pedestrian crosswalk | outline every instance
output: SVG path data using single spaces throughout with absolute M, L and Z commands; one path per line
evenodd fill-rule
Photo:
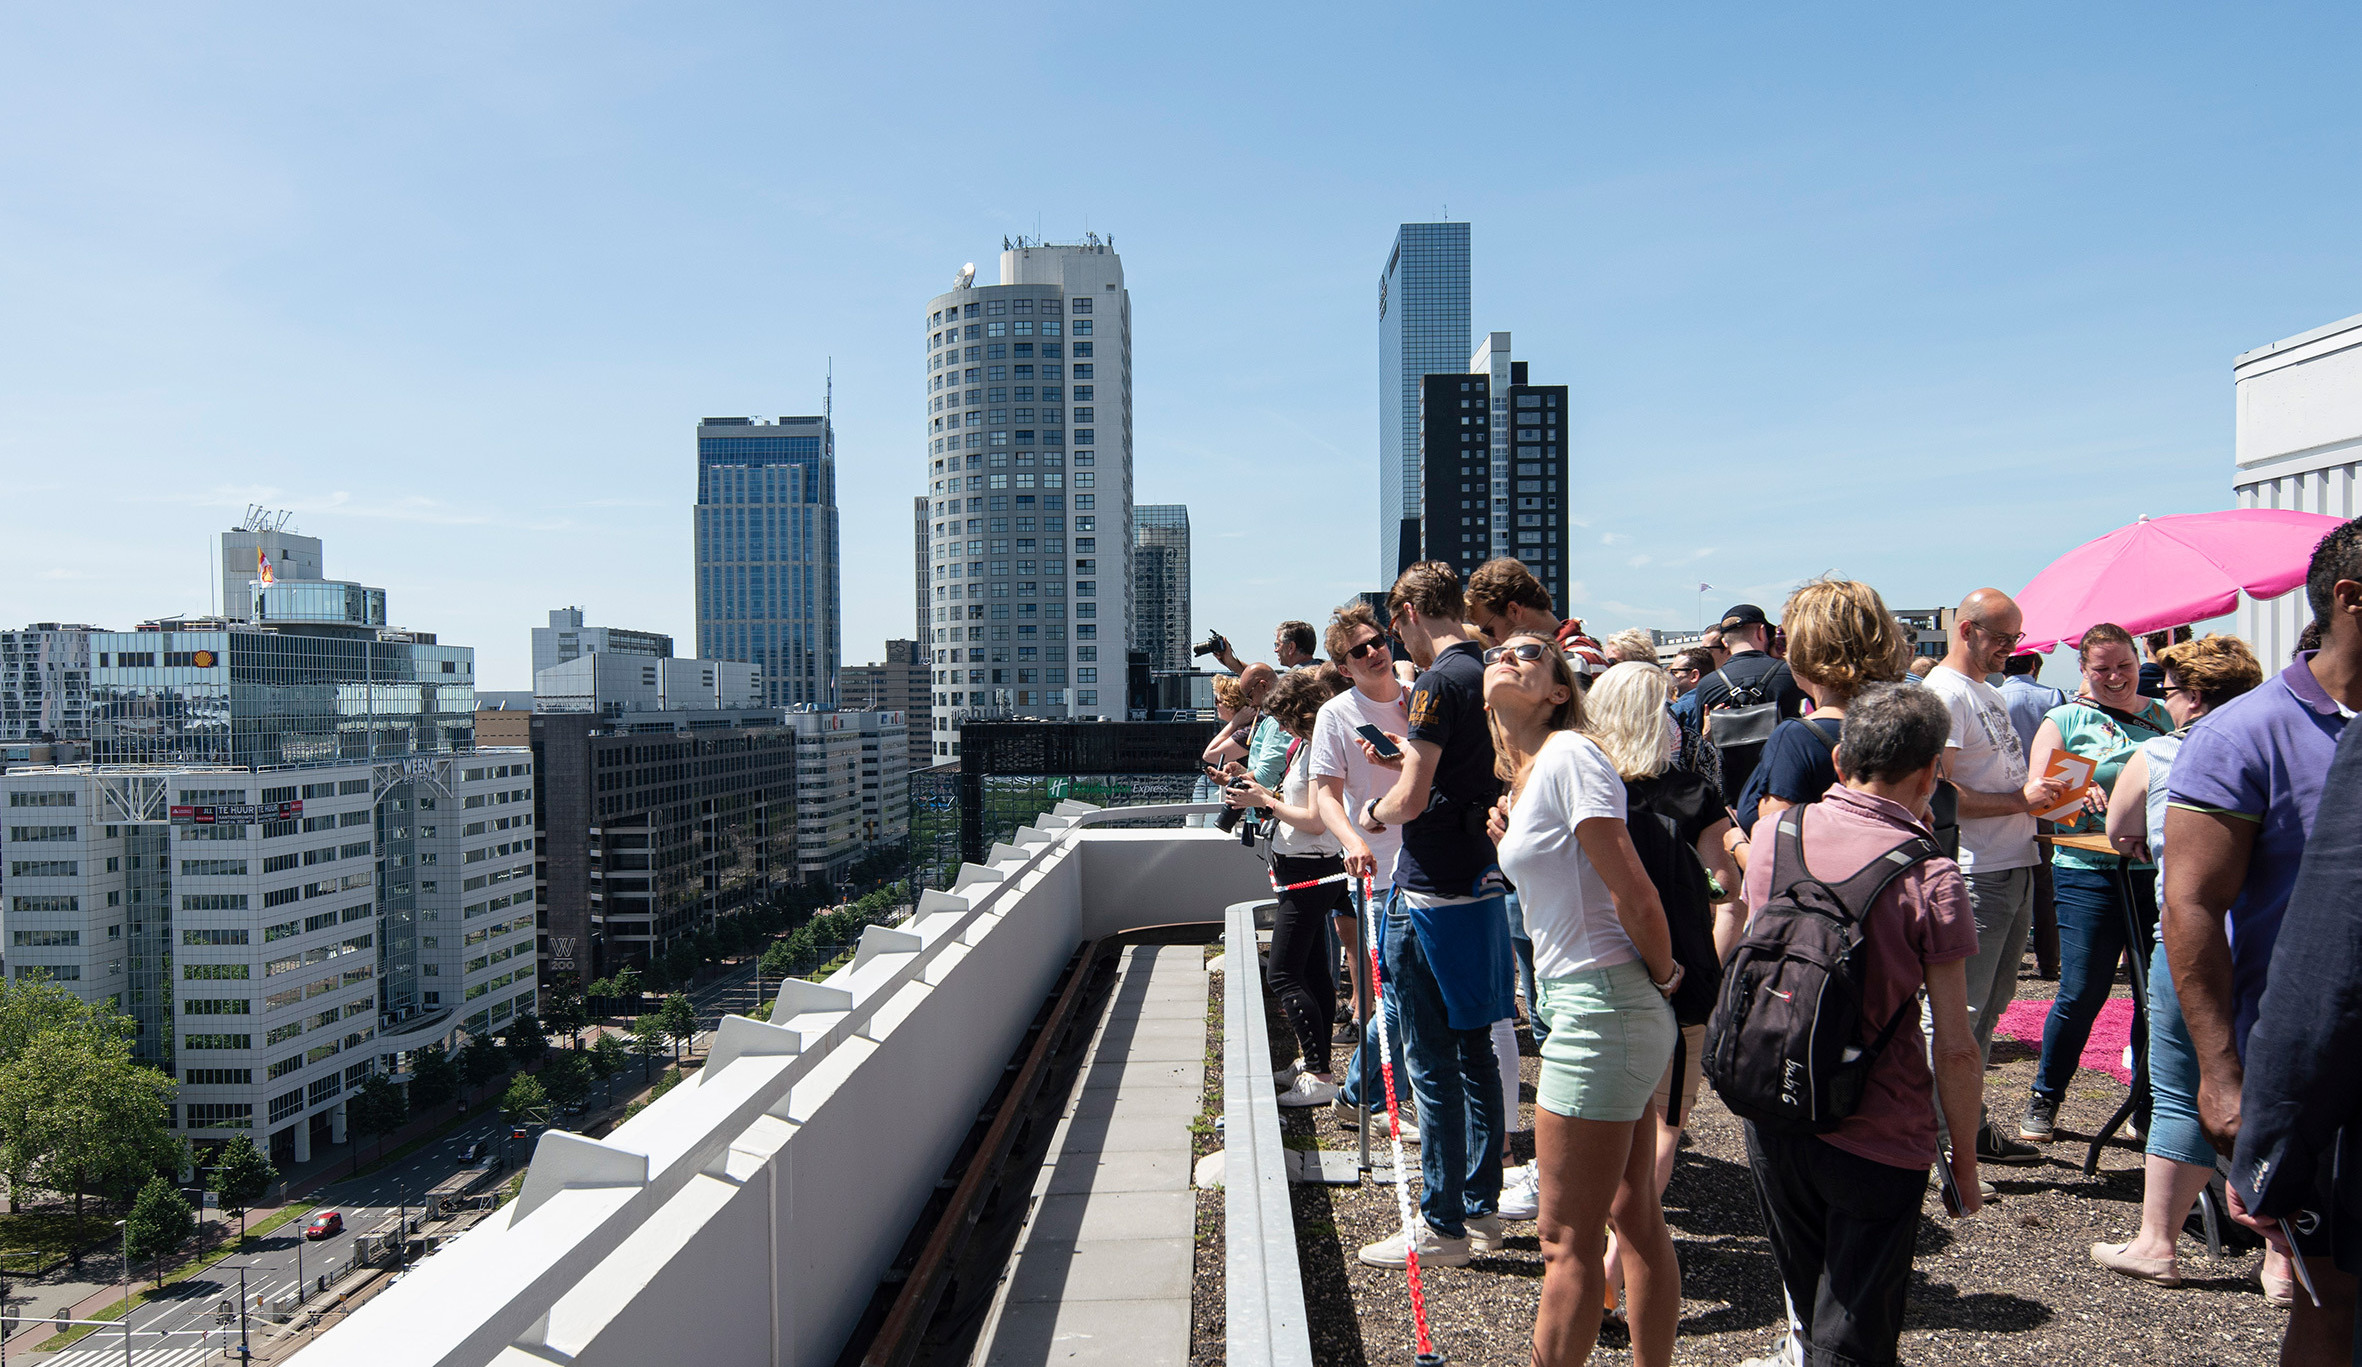
M 218 1340 L 211 1348 L 193 1339 L 181 1339 L 176 1346 L 158 1347 L 135 1332 L 133 1345 L 134 1361 L 142 1367 L 197 1367 L 222 1361 L 221 1344 Z M 86 1346 L 97 1340 L 104 1339 L 107 1331 L 103 1329 L 82 1345 L 45 1359 L 43 1367 L 119 1367 L 124 1360 L 123 1346 L 119 1336 L 96 1347 Z

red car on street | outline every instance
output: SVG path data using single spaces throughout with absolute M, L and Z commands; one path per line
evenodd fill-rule
M 317 1240 L 332 1237 L 342 1232 L 344 1226 L 340 1211 L 325 1211 L 315 1215 L 304 1230 L 304 1238 L 308 1240 Z

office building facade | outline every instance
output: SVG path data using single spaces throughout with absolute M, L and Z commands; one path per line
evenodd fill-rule
M 761 665 L 769 706 L 832 708 L 840 657 L 841 615 L 840 555 L 832 424 L 826 415 L 763 420 L 739 417 L 706 418 L 697 428 L 698 498 L 694 516 L 698 656 Z
M 211 1144 L 247 1132 L 287 1160 L 306 1161 L 315 1139 L 344 1140 L 343 1097 L 372 1072 L 402 1073 L 413 1050 L 445 1043 L 456 1030 L 485 1035 L 536 1005 L 538 976 L 531 954 L 535 833 L 530 752 L 475 747 L 472 651 L 387 625 L 383 591 L 340 581 L 276 578 L 244 586 L 247 619 L 174 620 L 90 636 L 92 765 L 21 767 L 0 776 L 0 855 L 9 873 L 0 915 L 13 977 L 45 977 L 132 1017 L 138 1055 L 174 1073 L 183 1090 L 173 1118 L 193 1142 Z
M 924 310 L 927 498 L 924 645 L 931 655 L 931 745 L 938 760 L 957 755 L 960 726 L 970 717 L 1095 717 L 1121 714 L 1131 607 L 1132 390 L 1129 299 L 1113 243 L 1090 234 L 1081 243 L 1004 242 L 998 285 L 977 285 L 970 269 Z
M 840 704 L 843 710 L 860 712 L 894 711 L 919 721 L 906 727 L 908 752 L 906 770 L 924 769 L 933 763 L 933 748 L 925 724 L 930 706 L 930 671 L 926 648 L 914 640 L 890 640 L 885 643 L 885 662 L 845 667 L 840 674 Z
M 591 654 L 610 654 L 659 659 L 671 658 L 674 648 L 670 635 L 619 628 L 585 626 L 581 607 L 568 607 L 549 612 L 549 626 L 532 629 L 532 667 L 535 674 L 559 664 Z
M 1378 579 L 1387 586 L 1422 554 L 1422 380 L 1427 374 L 1462 371 L 1471 352 L 1470 229 L 1466 222 L 1402 223 L 1382 272 L 1378 293 L 1380 490 L 1377 535 Z
M 83 624 L 36 623 L 19 630 L 0 631 L 0 742 L 84 741 L 90 737 L 91 661 L 90 638 L 101 629 Z
M 1147 653 L 1153 671 L 1181 671 L 1189 668 L 1191 637 L 1191 536 L 1188 510 L 1185 505 L 1136 505 L 1133 519 L 1134 647 Z
M 1568 615 L 1567 587 L 1571 557 L 1566 429 L 1568 387 L 1530 384 L 1527 362 L 1512 360 L 1510 333 L 1494 331 L 1471 356 L 1465 371 L 1425 375 L 1420 384 L 1420 558 L 1444 560 L 1465 576 L 1489 558 L 1514 557 L 1526 564 L 1548 591 L 1559 615 Z

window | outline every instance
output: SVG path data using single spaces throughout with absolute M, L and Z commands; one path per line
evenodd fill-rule
M 69 842 L 78 840 L 78 827 L 72 826 L 10 826 L 8 838 L 12 842 Z
M 11 899 L 12 910 L 19 913 L 38 912 L 78 912 L 78 897 L 70 895 L 50 895 L 46 896 L 17 896 Z
M 242 1051 L 251 1049 L 251 1034 L 190 1034 L 183 1037 L 183 1048 L 190 1050 L 237 1050 Z
M 76 930 L 17 930 L 12 932 L 11 939 L 13 946 L 21 948 L 38 947 L 75 947 L 80 945 L 80 932 Z
M 1088 319 L 1078 319 L 1072 322 L 1072 334 L 1076 337 L 1092 336 L 1093 328 L 1092 321 Z M 1078 345 L 1078 355 L 1082 353 Z
M 241 963 L 223 963 L 219 964 L 189 963 L 183 965 L 183 978 L 187 981 L 232 980 L 248 980 L 250 972 L 249 965 Z
M 182 1014 L 193 1015 L 249 1015 L 251 1004 L 247 999 L 182 999 Z
M 1094 378 L 1095 365 L 1089 364 L 1078 364 L 1073 367 L 1073 378 L 1077 380 L 1085 380 Z M 1076 396 L 1078 400 L 1087 396 L 1078 391 Z M 1078 348 L 1078 354 L 1087 354 Z
M 1093 300 L 1088 297 L 1076 297 L 1069 301 L 1069 313 L 1076 315 L 1090 314 L 1093 309 Z
M 36 807 L 46 808 L 63 807 L 74 807 L 76 803 L 76 793 L 68 790 L 28 790 L 10 792 L 9 806 L 13 808 Z
M 184 894 L 181 898 L 181 909 L 185 911 L 202 910 L 246 910 L 249 903 L 246 894 Z
M 250 1085 L 252 1080 L 252 1069 L 202 1069 L 192 1068 L 184 1071 L 184 1082 L 189 1085 Z

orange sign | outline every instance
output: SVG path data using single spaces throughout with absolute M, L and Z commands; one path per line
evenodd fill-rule
M 2052 754 L 2043 777 L 2062 781 L 2063 789 L 2057 802 L 2047 809 L 2037 811 L 2033 814 L 2042 819 L 2065 823 L 2078 821 L 2085 811 L 2085 800 L 2092 788 L 2091 779 L 2095 766 L 2093 762 L 2062 749 Z

